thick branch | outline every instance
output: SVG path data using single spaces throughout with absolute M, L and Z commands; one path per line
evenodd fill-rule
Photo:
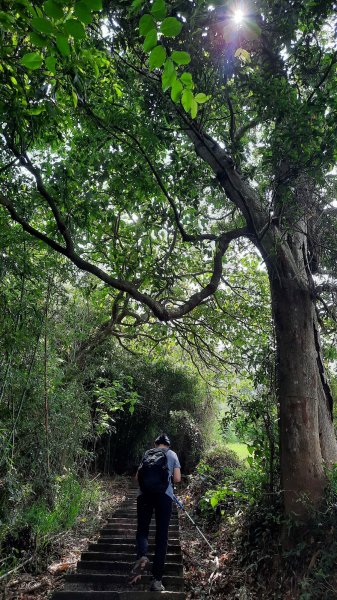
M 245 180 L 236 169 L 232 159 L 219 145 L 213 138 L 190 124 L 190 129 L 186 132 L 194 145 L 196 152 L 204 162 L 212 168 L 227 196 L 241 212 L 247 223 L 250 237 L 262 254 L 267 264 L 275 271 L 281 263 L 279 259 L 285 264 L 288 272 L 302 284 L 303 275 L 298 269 L 288 244 L 282 237 L 278 227 L 272 223 L 272 227 L 269 227 L 269 210 L 252 187 Z M 261 232 L 263 232 L 263 239 L 261 239 Z
M 34 176 L 37 188 L 42 197 L 46 200 L 51 209 L 59 231 L 64 239 L 67 247 L 70 251 L 73 250 L 74 245 L 69 231 L 64 221 L 53 197 L 49 193 L 45 187 L 42 180 L 40 170 L 33 165 L 26 153 L 20 154 L 15 147 L 9 144 L 10 148 L 22 166 Z
M 96 276 L 110 286 L 121 291 L 129 293 L 133 298 L 149 307 L 157 318 L 165 321 L 169 320 L 168 312 L 156 301 L 146 294 L 140 292 L 134 285 L 127 281 L 119 280 L 112 277 L 100 268 L 79 256 L 73 249 L 62 246 L 50 238 L 33 227 L 22 218 L 16 211 L 12 204 L 2 195 L 0 195 L 0 204 L 6 208 L 14 221 L 20 224 L 24 230 L 32 236 L 42 241 L 50 247 L 68 258 L 79 268 L 84 271 L 89 272 Z
M 190 298 L 179 307 L 168 311 L 164 306 L 147 294 L 139 291 L 135 285 L 127 281 L 117 279 L 112 277 L 100 268 L 79 256 L 72 248 L 62 246 L 44 234 L 34 228 L 21 217 L 10 202 L 2 195 L 0 195 L 0 204 L 4 206 L 10 214 L 13 220 L 21 225 L 24 230 L 34 237 L 42 241 L 50 247 L 68 258 L 79 268 L 84 271 L 89 272 L 96 276 L 110 286 L 123 292 L 127 292 L 130 296 L 144 305 L 148 306 L 159 320 L 164 321 L 180 318 L 192 310 L 204 300 L 213 294 L 219 284 L 222 273 L 222 258 L 228 247 L 231 241 L 240 237 L 249 235 L 248 228 L 241 228 L 224 233 L 219 238 L 214 258 L 214 263 L 213 272 L 209 283 L 202 289 L 198 292 L 194 293 Z
M 186 314 L 215 292 L 220 282 L 222 273 L 222 259 L 231 241 L 240 237 L 248 236 L 249 234 L 248 228 L 244 227 L 224 233 L 220 237 L 217 243 L 217 249 L 214 257 L 213 272 L 209 283 L 201 290 L 193 294 L 190 299 L 177 308 L 169 312 L 171 319 L 179 318 Z
M 244 125 L 238 128 L 235 134 L 234 138 L 234 142 L 238 142 L 243 136 L 246 132 L 255 127 L 259 124 L 259 120 L 257 119 L 252 119 L 251 121 Z

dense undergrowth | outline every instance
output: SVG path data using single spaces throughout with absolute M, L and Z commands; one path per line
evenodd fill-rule
M 85 519 L 95 511 L 101 499 L 100 485 L 97 479 L 80 479 L 69 471 L 63 475 L 55 477 L 48 490 L 53 496 L 53 502 L 49 504 L 46 497 L 31 496 L 31 490 L 26 489 L 21 498 L 8 513 L 8 519 L 2 521 L 0 529 L 0 553 L 3 559 L 0 568 L 0 576 L 26 560 L 31 559 L 33 569 L 40 569 L 49 559 L 50 546 L 58 536 L 72 528 L 79 518 Z
M 320 511 L 314 513 L 304 527 L 292 519 L 283 519 L 280 493 L 270 494 L 266 491 L 265 479 L 261 479 L 259 468 L 241 461 L 230 451 L 220 448 L 205 454 L 184 491 L 184 497 L 187 510 L 193 514 L 215 547 L 220 560 L 219 569 L 214 571 L 210 560 L 209 549 L 185 519 L 183 529 L 187 582 L 189 590 L 187 598 L 198 598 L 211 597 L 215 599 L 239 600 L 331 600 L 337 597 L 337 579 L 335 566 L 337 558 L 336 530 L 337 526 L 337 470 L 331 471 L 325 502 Z

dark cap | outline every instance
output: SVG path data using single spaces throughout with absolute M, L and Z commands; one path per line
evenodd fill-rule
M 155 444 L 158 445 L 163 444 L 167 446 L 170 446 L 171 444 L 170 440 L 167 434 L 163 433 L 162 432 L 155 440 Z

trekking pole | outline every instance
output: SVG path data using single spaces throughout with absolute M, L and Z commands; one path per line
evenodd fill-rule
M 198 532 L 202 537 L 207 544 L 211 549 L 214 554 L 216 555 L 216 551 L 215 549 L 206 538 L 202 531 L 200 529 L 196 524 L 183 505 L 174 494 L 173 498 L 178 507 L 185 512 L 185 513 L 189 519 L 196 528 Z

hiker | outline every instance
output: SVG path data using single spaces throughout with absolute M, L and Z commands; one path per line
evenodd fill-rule
M 150 591 L 164 591 L 165 589 L 162 583 L 168 539 L 168 533 L 173 501 L 173 483 L 181 482 L 181 473 L 179 460 L 175 452 L 170 449 L 171 442 L 168 436 L 164 433 L 155 438 L 155 447 L 145 453 L 138 469 L 136 476 L 139 484 L 140 490 L 137 500 L 137 528 L 136 541 L 137 559 L 128 579 L 130 584 L 138 582 L 143 574 L 150 567 L 150 562 L 147 556 L 148 550 L 148 539 L 150 522 L 154 510 L 156 523 L 155 552 L 152 570 L 153 580 L 150 586 Z

